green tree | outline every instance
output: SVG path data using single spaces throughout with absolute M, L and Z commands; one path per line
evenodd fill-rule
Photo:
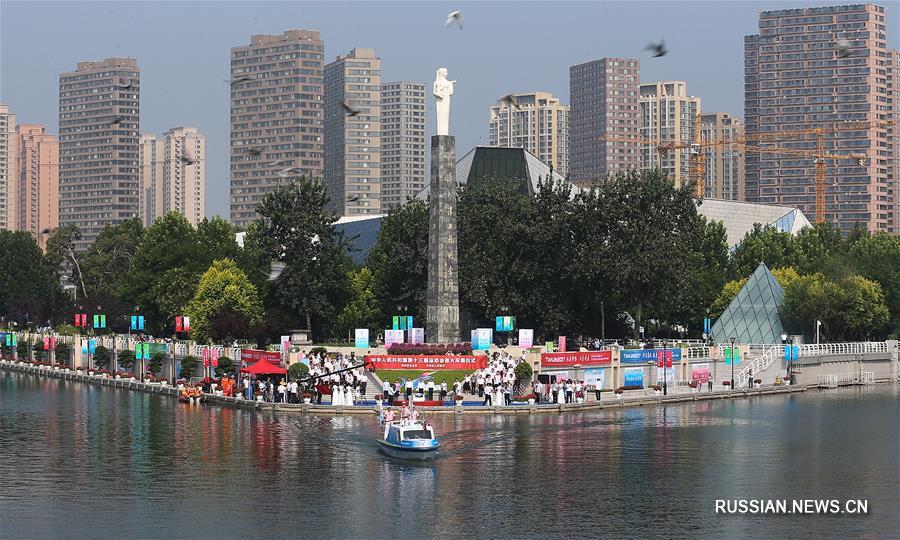
M 755 223 L 753 228 L 736 247 L 732 255 L 729 274 L 730 280 L 751 275 L 761 261 L 771 268 L 795 266 L 797 259 L 794 248 L 793 239 L 790 233 L 780 231 L 773 226 L 764 227 Z
M 165 357 L 163 353 L 157 352 L 152 355 L 148 363 L 147 369 L 154 377 L 158 376 L 162 369 L 163 364 L 165 360 Z
M 55 356 L 56 362 L 65 365 L 69 365 L 70 359 L 70 348 L 65 344 L 61 342 L 57 342 L 55 349 Z
M 671 306 L 680 304 L 690 283 L 691 267 L 696 258 L 689 255 L 701 244 L 702 222 L 699 218 L 690 185 L 675 187 L 661 170 L 653 170 L 617 175 L 597 188 L 598 196 L 602 199 L 609 225 L 607 242 L 610 253 L 616 254 L 616 259 L 610 262 L 611 285 L 617 296 L 619 304 L 628 310 L 635 322 L 633 333 L 637 338 L 644 314 L 672 314 Z
M 341 328 L 345 331 L 351 331 L 357 328 L 368 328 L 373 335 L 379 325 L 379 308 L 373 291 L 374 285 L 374 279 L 371 271 L 366 267 L 362 267 L 356 270 L 351 270 L 349 277 L 351 284 L 351 300 L 344 308 L 339 317 Z
M 288 370 L 288 376 L 289 380 L 299 380 L 303 379 L 307 377 L 309 372 L 309 367 L 305 364 L 300 362 L 296 362 L 298 363 L 291 364 Z
M 301 178 L 298 182 L 282 185 L 269 192 L 257 208 L 259 218 L 256 224 L 260 238 L 265 240 L 264 252 L 268 258 L 285 264 L 284 270 L 270 285 L 265 302 L 266 309 L 278 311 L 283 327 L 269 329 L 280 331 L 296 328 L 300 325 L 311 330 L 315 339 L 337 335 L 337 317 L 350 297 L 350 285 L 347 275 L 353 263 L 347 254 L 348 242 L 333 226 L 337 218 L 327 209 L 328 198 L 321 182 Z
M 889 318 L 889 311 L 884 302 L 884 296 L 879 285 L 873 281 L 854 275 L 836 283 L 820 273 L 797 277 L 785 287 L 785 295 L 780 314 L 785 325 L 789 330 L 802 333 L 810 340 L 815 335 L 816 321 L 821 321 L 823 335 L 827 341 L 847 341 L 882 337 Z
M 682 322 L 697 330 L 696 335 L 701 329 L 701 322 L 708 308 L 712 311 L 711 307 L 725 284 L 728 271 L 729 255 L 726 230 L 722 222 L 715 221 L 709 222 L 704 216 L 699 216 L 699 244 L 684 255 L 690 259 L 688 279 L 682 283 L 685 287 L 680 294 L 673 296 L 676 303 L 671 304 L 668 318 L 675 322 Z
M 885 296 L 885 302 L 890 312 L 891 321 L 889 333 L 896 338 L 900 336 L 900 236 L 892 236 L 885 233 L 878 233 L 873 235 L 859 238 L 849 249 L 849 260 L 856 272 L 862 276 L 879 283 Z
M 194 371 L 198 362 L 194 356 L 185 356 L 181 361 L 181 370 L 180 377 L 184 379 L 190 379 L 194 375 Z
M 22 231 L 15 232 L 7 230 L 0 230 L 0 312 L 7 320 L 23 322 L 28 321 L 42 323 L 49 318 L 55 296 L 58 290 L 58 282 L 51 268 L 45 261 L 40 249 L 34 239 L 29 233 Z
M 118 365 L 126 370 L 131 370 L 134 364 L 135 360 L 135 352 L 129 349 L 126 349 L 118 352 Z
M 381 225 L 375 242 L 367 257 L 366 266 L 371 270 L 373 282 L 373 291 L 379 308 L 378 321 L 387 321 L 390 316 L 396 313 L 397 306 L 407 306 L 416 320 L 424 321 L 426 317 L 427 298 L 426 294 L 428 266 L 428 228 L 429 218 L 427 205 L 422 200 L 411 200 L 398 208 L 391 209 L 381 221 Z
M 96 368 L 101 369 L 107 369 L 110 363 L 111 358 L 110 351 L 105 347 L 101 345 L 97 345 L 95 349 L 93 356 L 94 363 Z
M 842 240 L 840 230 L 825 221 L 812 227 L 804 227 L 792 240 L 792 250 L 794 254 L 796 269 L 802 274 L 814 273 L 823 269 L 828 263 L 829 259 L 841 254 L 846 250 L 846 243 Z
M 218 364 L 214 369 L 215 374 L 217 378 L 221 378 L 225 375 L 234 375 L 236 371 L 235 367 L 232 360 L 229 357 L 223 356 L 218 359 Z
M 95 241 L 85 253 L 78 255 L 87 293 L 79 302 L 87 305 L 102 306 L 102 311 L 106 314 L 109 327 L 114 331 L 127 332 L 132 306 L 123 301 L 120 295 L 123 282 L 133 264 L 135 254 L 145 232 L 140 218 L 133 218 L 114 226 L 108 225 L 100 233 Z
M 246 337 L 251 330 L 262 318 L 262 305 L 258 297 L 256 289 L 236 263 L 229 259 L 215 260 L 201 278 L 194 297 L 187 306 L 186 312 L 191 319 L 191 338 L 199 342 L 205 342 L 209 339 L 230 341 L 237 337 Z

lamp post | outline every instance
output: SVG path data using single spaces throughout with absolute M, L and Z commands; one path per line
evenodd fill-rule
M 731 359 L 731 372 L 730 391 L 733 391 L 735 382 L 734 381 L 734 376 L 735 354 L 734 347 L 735 341 L 735 337 L 730 337 L 731 345 L 730 355 Z
M 794 379 L 793 375 L 794 371 L 793 366 L 793 344 L 794 338 L 790 336 L 789 341 L 790 347 L 789 351 L 790 351 L 788 359 L 788 376 L 792 387 L 794 383 Z
M 505 329 L 503 325 L 504 320 L 510 310 L 509 306 L 504 305 L 499 307 L 499 310 L 501 314 L 501 328 L 504 328 L 502 331 L 506 334 L 506 344 L 509 345 L 509 334 Z
M 663 392 L 664 396 L 667 395 L 667 374 L 669 355 L 667 339 L 663 339 Z

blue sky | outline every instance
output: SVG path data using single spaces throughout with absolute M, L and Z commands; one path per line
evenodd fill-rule
M 568 102 L 568 66 L 607 56 L 639 57 L 642 81 L 685 80 L 690 94 L 702 97 L 703 110 L 743 115 L 743 35 L 756 33 L 758 11 L 838 3 L 834 2 L 452 2 L 22 2 L 0 2 L 0 102 L 9 105 L 20 123 L 45 123 L 53 134 L 58 133 L 58 73 L 74 70 L 77 62 L 120 56 L 137 57 L 141 70 L 141 132 L 160 134 L 174 126 L 195 126 L 207 135 L 207 214 L 228 217 L 228 64 L 230 47 L 249 44 L 250 34 L 277 33 L 293 28 L 320 30 L 326 44 L 326 62 L 354 47 L 373 47 L 382 59 L 384 80 L 433 81 L 436 67 L 446 66 L 457 83 L 451 113 L 451 133 L 457 136 L 457 154 L 488 140 L 487 111 L 497 97 L 513 92 L 548 91 Z M 887 7 L 889 46 L 899 46 L 896 10 L 891 3 L 881 3 Z M 671 54 L 655 60 L 643 49 L 647 42 L 664 37 Z M 447 13 L 457 8 L 464 12 L 464 30 L 442 27 Z M 429 99 L 429 133 L 433 132 L 433 101 Z

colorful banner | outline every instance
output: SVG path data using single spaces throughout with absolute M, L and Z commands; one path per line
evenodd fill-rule
M 394 343 L 404 344 L 404 330 L 385 330 L 385 347 L 388 348 Z
M 672 368 L 673 362 L 673 355 L 671 350 L 657 350 L 657 367 L 661 368 L 665 367 L 668 368 Z
M 372 362 L 377 370 L 475 370 L 487 367 L 487 357 L 482 355 L 474 356 L 456 356 L 450 355 L 446 356 L 402 355 L 365 355 L 365 362 Z
M 509 316 L 497 316 L 495 319 L 495 330 L 499 332 L 504 331 L 513 331 L 515 324 L 515 317 Z
M 210 353 L 210 362 L 212 367 L 218 367 L 218 360 L 220 356 L 220 353 L 218 349 L 214 348 L 213 347 Z
M 625 368 L 623 371 L 623 375 L 624 379 L 623 384 L 625 386 L 638 386 L 643 387 L 643 368 Z
M 395 330 L 399 330 L 400 328 L 399 316 L 393 316 L 392 319 L 392 329 Z
M 410 332 L 410 338 L 409 340 L 411 344 L 420 344 L 424 343 L 425 335 L 424 328 L 411 328 L 409 332 Z
M 280 338 L 280 350 L 282 354 L 287 354 L 290 352 L 291 342 L 291 335 L 281 335 Z
M 518 343 L 520 347 L 529 348 L 533 347 L 533 336 L 534 332 L 533 329 L 519 329 Z
M 474 331 L 473 337 L 474 335 L 472 346 L 473 350 L 486 350 L 490 348 L 493 338 L 493 329 L 489 328 L 479 328 Z
M 605 369 L 599 368 L 591 368 L 584 371 L 584 384 L 600 389 L 604 387 L 605 381 Z
M 279 352 L 274 352 L 251 349 L 241 349 L 241 360 L 244 367 L 251 365 L 261 360 L 265 360 L 275 365 L 279 365 L 281 362 L 281 356 Z
M 546 353 L 541 353 L 541 365 L 542 369 L 565 367 L 567 368 L 579 365 L 583 366 L 610 365 L 612 360 L 612 355 L 611 351 L 588 351 L 586 352 L 568 352 Z
M 620 363 L 625 364 L 632 364 L 652 362 L 658 362 L 659 354 L 663 349 L 625 349 L 620 352 Z M 681 361 L 682 353 L 680 348 L 665 349 L 671 352 L 671 357 L 672 361 L 677 362 Z
M 799 346 L 792 346 L 788 345 L 783 347 L 784 353 L 784 360 L 799 360 Z
M 693 364 L 691 367 L 691 380 L 697 380 L 702 383 L 706 383 L 710 377 L 709 363 L 704 364 Z
M 559 344 L 558 350 L 561 352 L 565 352 L 567 351 L 566 344 L 566 337 L 564 336 L 559 336 L 558 340 Z
M 730 365 L 732 362 L 732 357 L 734 360 L 734 365 L 739 365 L 741 360 L 741 355 L 739 347 L 726 347 L 724 350 L 724 358 L 726 365 Z
M 369 330 L 366 328 L 359 328 L 355 330 L 355 341 L 354 346 L 357 348 L 369 348 Z
M 551 352 L 555 349 L 554 342 L 552 341 L 546 341 L 545 344 L 545 348 L 547 352 Z
M 204 347 L 201 353 L 202 364 L 204 367 L 208 367 L 210 362 L 210 351 L 208 347 Z

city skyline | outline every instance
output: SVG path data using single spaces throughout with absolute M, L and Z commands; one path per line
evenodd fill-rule
M 302 15 L 290 4 L 201 3 L 197 4 L 59 4 L 51 11 L 45 6 L 4 1 L 2 24 L 2 77 L 0 100 L 16 114 L 18 123 L 45 124 L 50 134 L 57 135 L 57 77 L 81 61 L 123 56 L 134 57 L 141 67 L 141 132 L 161 133 L 174 125 L 192 125 L 208 135 L 207 215 L 228 217 L 228 154 L 229 50 L 257 33 L 277 34 L 292 29 L 317 29 L 326 43 L 325 61 L 355 47 L 374 48 L 383 62 L 383 80 L 432 80 L 434 68 L 445 64 L 459 81 L 450 125 L 461 149 L 489 143 L 484 114 L 498 97 L 509 93 L 545 91 L 561 97 L 567 106 L 569 66 L 606 57 L 638 58 L 641 62 L 641 82 L 684 79 L 694 95 L 703 97 L 704 111 L 721 111 L 743 119 L 743 36 L 757 32 L 758 11 L 814 5 L 831 5 L 835 2 L 740 2 L 721 4 L 702 3 L 702 15 L 687 17 L 684 4 L 571 3 L 565 10 L 545 10 L 546 4 L 526 2 L 509 11 L 503 4 L 405 4 L 402 14 L 381 4 L 355 4 L 351 13 L 339 5 L 304 3 Z M 498 38 L 516 39 L 517 29 L 538 17 L 542 28 L 567 27 L 552 40 L 522 41 L 516 55 L 485 54 Z M 52 43 L 26 41 L 24 30 L 41 26 L 59 37 Z M 443 28 L 443 19 L 452 8 L 466 12 L 466 29 Z M 642 48 L 663 36 L 671 52 L 664 58 L 654 58 Z M 889 44 L 897 43 L 896 12 L 885 2 Z M 427 96 L 426 135 L 433 132 L 434 100 Z M 672 21 L 683 21 L 681 29 L 702 26 L 705 32 L 672 32 Z M 497 29 L 490 21 L 502 14 L 511 30 Z M 29 55 L 17 54 L 19 43 L 30 42 Z M 140 28 L 121 22 L 141 20 Z M 626 23 L 640 20 L 640 30 Z M 347 21 L 367 21 L 361 28 Z M 154 39 L 162 32 L 174 39 Z M 654 18 L 635 18 L 652 11 Z M 584 35 L 594 36 L 587 45 Z

